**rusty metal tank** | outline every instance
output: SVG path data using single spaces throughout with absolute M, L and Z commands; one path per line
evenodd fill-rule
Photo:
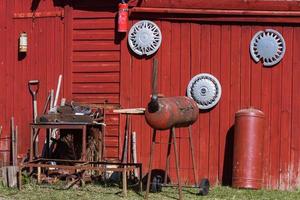
M 193 100 L 185 96 L 171 97 L 166 97 L 160 98 L 153 96 L 150 101 L 146 110 L 145 114 L 145 118 L 148 124 L 153 128 L 159 130 L 164 130 L 169 129 L 173 127 L 184 127 L 188 126 L 192 124 L 197 120 L 199 113 L 199 109 L 197 103 Z
M 239 111 L 235 115 L 234 140 L 233 174 L 232 179 L 232 186 L 235 188 L 240 188 L 259 189 L 262 187 L 263 153 L 263 143 L 265 128 L 265 116 L 263 112 L 259 110 L 252 108 L 247 109 L 243 109 Z

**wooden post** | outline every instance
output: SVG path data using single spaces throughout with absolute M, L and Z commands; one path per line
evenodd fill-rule
M 175 157 L 176 171 L 178 182 L 179 198 L 179 200 L 183 199 L 182 198 L 182 190 L 181 181 L 179 169 L 179 158 L 177 148 L 176 140 L 175 127 L 172 127 L 172 133 L 174 148 Z
M 11 187 L 17 187 L 17 181 L 18 183 L 17 179 L 18 171 L 19 171 L 17 166 L 5 166 L 7 167 L 2 167 L 2 174 L 4 186 Z
M 41 182 L 41 167 L 38 167 L 37 170 L 37 183 L 40 184 Z
M 172 129 L 170 129 L 168 144 L 167 156 L 166 160 L 165 175 L 164 180 L 164 184 L 167 184 L 167 179 L 168 173 L 170 162 L 170 155 L 172 140 Z
M 12 162 L 13 166 L 17 165 L 16 164 L 15 161 L 15 145 L 16 147 L 15 142 L 15 128 L 14 121 L 14 117 L 11 117 L 11 144 L 12 150 L 11 148 Z
M 132 155 L 133 163 L 136 164 L 137 162 L 137 157 L 136 142 L 136 132 L 132 132 L 132 138 L 131 136 L 132 140 L 132 146 L 131 144 L 132 150 Z M 137 177 L 138 177 L 138 170 L 136 167 L 134 170 L 134 176 Z
M 123 174 L 122 175 L 123 193 L 124 197 L 127 197 L 127 174 L 126 169 L 127 171 L 126 166 L 124 166 Z
M 149 192 L 150 188 L 151 177 L 152 167 L 153 157 L 154 151 L 156 140 L 156 129 L 153 129 L 153 135 L 151 147 L 150 153 L 150 157 L 148 171 L 147 186 L 145 197 L 146 200 L 148 199 Z

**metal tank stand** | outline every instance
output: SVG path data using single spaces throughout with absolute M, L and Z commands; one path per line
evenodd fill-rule
M 180 200 L 183 199 L 182 192 L 182 188 L 179 171 L 179 159 L 176 140 L 175 127 L 172 127 L 170 130 L 169 137 L 167 155 L 165 172 L 164 183 L 163 185 L 167 185 L 168 170 L 169 168 L 170 163 L 170 159 L 171 145 L 173 144 L 174 148 L 175 158 L 176 173 L 178 182 L 177 187 L 178 187 L 179 197 Z M 150 156 L 148 172 L 147 186 L 146 190 L 145 199 L 148 199 L 151 181 L 151 175 L 153 159 L 154 151 L 155 144 L 159 144 L 156 141 L 156 129 L 153 129 L 153 134 L 151 148 L 150 152 Z M 192 164 L 195 183 L 196 186 L 197 184 L 197 174 L 195 165 L 194 150 L 192 142 L 192 129 L 191 124 L 188 128 L 189 134 L 189 142 L 190 150 L 192 158 Z

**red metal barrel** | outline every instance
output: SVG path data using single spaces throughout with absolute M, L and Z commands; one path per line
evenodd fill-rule
M 158 104 L 158 110 L 154 112 L 151 112 L 148 107 L 145 112 L 145 118 L 148 124 L 153 128 L 159 130 L 164 130 L 169 129 L 172 127 L 185 127 L 190 125 L 194 123 L 198 118 L 199 113 L 199 109 L 196 102 L 188 97 L 182 96 L 176 97 L 158 98 L 157 102 Z
M 232 184 L 233 188 L 239 188 L 260 189 L 262 186 L 262 170 L 263 156 L 262 158 L 263 150 L 263 143 L 265 128 L 265 117 L 263 112 L 256 109 L 251 108 L 247 109 L 243 109 L 239 111 L 235 114 L 234 143 L 233 171 Z

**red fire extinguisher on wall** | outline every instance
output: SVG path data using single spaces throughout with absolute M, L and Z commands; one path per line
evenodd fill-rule
M 123 1 L 121 2 L 123 3 L 119 3 L 118 20 L 118 32 L 127 32 L 128 28 L 128 4 Z

